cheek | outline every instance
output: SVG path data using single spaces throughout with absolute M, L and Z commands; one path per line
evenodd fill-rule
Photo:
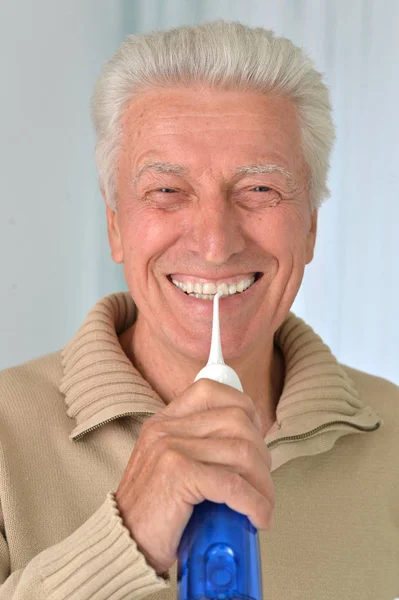
M 288 209 L 282 206 L 271 209 L 261 216 L 255 216 L 251 215 L 247 220 L 247 235 L 252 239 L 268 253 L 282 259 L 286 256 L 300 255 L 304 254 L 306 245 L 306 225 L 304 215 L 299 211 Z
M 159 212 L 151 210 L 133 210 L 123 215 L 122 240 L 125 262 L 136 270 L 140 266 L 146 268 L 145 265 L 149 262 L 165 252 L 174 242 L 178 235 L 179 230 L 178 223 L 178 219 L 172 214 L 162 214 Z

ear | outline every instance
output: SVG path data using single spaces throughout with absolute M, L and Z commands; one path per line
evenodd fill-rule
M 317 231 L 318 211 L 314 210 L 311 215 L 311 222 L 309 231 L 307 235 L 306 244 L 306 264 L 309 264 L 313 260 Z
M 114 262 L 119 264 L 123 263 L 123 249 L 120 232 L 118 220 L 118 213 L 109 207 L 107 201 L 105 194 L 103 190 L 101 191 L 106 207 L 107 229 L 108 234 L 108 238 L 111 251 L 111 255 Z

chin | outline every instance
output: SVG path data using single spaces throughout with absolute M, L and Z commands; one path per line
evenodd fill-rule
M 205 363 L 208 361 L 210 351 L 212 331 L 210 323 L 209 326 L 202 330 L 200 334 L 193 332 L 183 336 L 176 334 L 173 341 L 173 345 L 178 349 L 179 353 L 190 359 Z M 235 330 L 228 333 L 224 332 L 222 323 L 221 332 L 221 341 L 223 357 L 226 362 L 236 361 L 250 353 L 254 350 L 257 345 L 253 336 L 251 337 L 240 331 Z

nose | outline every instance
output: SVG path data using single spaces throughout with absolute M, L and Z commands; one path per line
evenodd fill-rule
M 244 250 L 245 242 L 236 209 L 233 207 L 226 196 L 222 195 L 219 197 L 208 198 L 205 202 L 198 201 L 198 209 L 193 216 L 193 220 L 190 230 L 190 238 L 189 245 L 191 250 L 199 254 L 204 261 L 216 265 L 221 265 L 227 262 L 234 254 L 238 254 Z

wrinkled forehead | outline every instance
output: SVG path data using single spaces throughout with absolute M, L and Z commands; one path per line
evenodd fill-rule
M 240 166 L 257 165 L 274 165 L 296 179 L 304 167 L 299 120 L 295 106 L 289 98 L 274 95 L 268 96 L 253 92 L 184 88 L 146 90 L 134 97 L 126 108 L 122 121 L 122 152 L 124 160 L 128 162 L 133 178 L 149 163 L 185 165 L 188 171 L 204 168 L 206 164 L 216 167 L 221 164 L 235 172 Z

